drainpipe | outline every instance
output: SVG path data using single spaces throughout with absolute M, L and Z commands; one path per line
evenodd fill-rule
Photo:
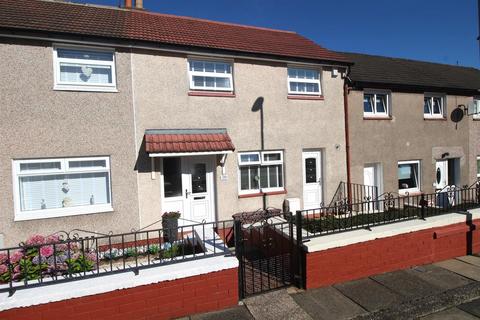
M 350 151 L 349 132 L 348 109 L 348 92 L 349 90 L 347 81 L 348 77 L 345 77 L 344 86 L 344 110 L 345 132 L 345 138 L 346 142 L 345 146 L 346 152 L 346 158 L 347 180 L 347 194 L 349 203 L 351 203 L 351 182 L 350 159 Z

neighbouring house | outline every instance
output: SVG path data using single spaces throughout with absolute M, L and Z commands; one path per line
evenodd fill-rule
M 376 187 L 367 191 L 365 196 L 372 198 L 380 197 L 383 192 L 395 192 L 401 195 L 438 192 L 451 185 L 461 186 L 470 185 L 475 182 L 480 173 L 479 160 L 480 152 L 478 140 L 480 125 L 478 115 L 465 116 L 458 122 L 452 121 L 468 107 L 471 113 L 479 107 L 480 71 L 472 68 L 418 61 L 360 54 L 344 53 L 354 63 L 348 76 L 348 123 L 351 182 Z M 458 107 L 462 110 L 452 113 Z
M 131 9 L 69 3 L 64 1 L 8 0 L 0 3 L 0 54 L 3 66 L 0 78 L 1 95 L 0 158 L 0 204 L 1 246 L 11 246 L 35 233 L 49 234 L 58 231 L 76 229 L 98 233 L 131 231 L 158 222 L 165 211 L 180 211 L 183 223 L 225 220 L 237 212 L 255 210 L 263 206 L 280 207 L 287 198 L 296 209 L 318 207 L 332 197 L 339 182 L 346 180 L 345 139 L 343 92 L 344 76 L 350 63 L 346 57 L 328 50 L 293 32 L 232 24 L 147 12 L 141 8 Z

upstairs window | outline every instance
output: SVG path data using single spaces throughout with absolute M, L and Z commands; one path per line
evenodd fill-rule
M 283 151 L 265 151 L 263 152 L 247 152 L 238 154 L 239 168 L 239 194 L 248 194 L 264 192 L 283 191 Z
M 424 98 L 424 118 L 444 118 L 445 112 L 444 107 L 445 109 L 445 97 L 442 95 L 428 95 L 426 94 Z
M 322 95 L 321 89 L 320 74 L 319 70 L 311 69 L 292 68 L 288 68 L 288 94 L 309 95 Z
M 228 62 L 216 61 L 192 60 L 188 60 L 189 67 L 190 89 L 193 90 L 226 91 L 233 91 L 232 64 Z
M 60 47 L 54 47 L 54 76 L 55 80 L 54 89 L 59 90 L 90 91 L 116 91 L 115 58 L 114 50 L 108 49 L 73 47 Z
M 364 108 L 364 117 L 390 117 L 390 97 L 389 93 L 385 92 L 368 92 L 368 91 L 364 93 L 364 98 L 363 102 Z
M 93 158 L 65 158 L 18 160 L 14 160 L 14 174 L 15 220 L 25 220 L 56 217 L 90 213 L 112 211 L 111 202 L 110 161 L 109 157 L 97 157 Z

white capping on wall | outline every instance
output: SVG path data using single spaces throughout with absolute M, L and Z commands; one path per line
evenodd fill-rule
M 429 217 L 424 220 L 416 219 L 379 226 L 371 228 L 371 231 L 363 229 L 353 231 L 349 231 L 340 233 L 313 238 L 309 241 L 303 244 L 308 252 L 315 252 L 349 245 L 398 235 L 418 231 L 446 226 L 459 223 L 466 222 L 466 213 L 452 213 L 438 216 Z M 472 220 L 480 219 L 480 209 L 468 210 L 472 215 Z
M 13 296 L 8 297 L 8 293 L 0 293 L 0 311 L 21 307 L 29 306 L 99 294 L 121 289 L 133 288 L 139 286 L 174 280 L 209 273 L 230 269 L 238 267 L 238 259 L 234 256 L 215 256 L 201 259 L 161 266 L 154 268 L 140 270 L 139 275 L 136 276 L 133 272 L 121 273 L 69 282 L 37 287 L 16 291 Z

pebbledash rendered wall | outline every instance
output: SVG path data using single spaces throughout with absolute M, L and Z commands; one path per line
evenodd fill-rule
M 215 177 L 216 205 L 216 220 L 230 219 L 235 212 L 255 210 L 262 207 L 262 196 L 245 198 L 238 195 L 238 173 L 237 152 L 260 150 L 260 113 L 250 111 L 256 99 L 263 96 L 265 150 L 284 150 L 284 176 L 285 194 L 268 195 L 267 206 L 282 208 L 283 199 L 293 197 L 303 198 L 302 169 L 302 150 L 321 150 L 323 159 L 323 199 L 328 202 L 332 197 L 340 181 L 346 181 L 344 113 L 343 100 L 343 80 L 340 74 L 332 75 L 332 67 L 324 66 L 321 73 L 323 100 L 300 100 L 288 99 L 287 84 L 287 62 L 266 62 L 242 59 L 228 60 L 233 62 L 234 85 L 235 95 L 230 97 L 189 96 L 188 55 L 172 54 L 135 50 L 132 55 L 134 106 L 136 113 L 136 131 L 138 151 L 138 169 L 139 203 L 142 227 L 158 220 L 161 212 L 161 187 L 159 175 L 153 181 L 151 173 L 151 164 L 142 142 L 145 130 L 159 128 L 226 128 L 236 148 L 235 153 L 227 156 L 225 167 L 227 179 L 221 179 L 221 166 L 217 165 Z M 159 173 L 160 165 L 159 159 L 154 167 Z
M 374 227 L 371 231 L 361 230 L 314 239 L 306 244 L 308 251 L 305 257 L 306 289 L 316 288 L 357 279 L 377 274 L 440 261 L 468 254 L 480 252 L 480 211 L 473 214 L 473 220 L 468 222 L 464 214 L 451 214 L 419 220 L 408 221 L 384 226 Z M 316 240 L 324 238 L 322 242 Z
M 118 92 L 79 92 L 54 90 L 53 67 L 53 42 L 12 40 L 0 39 L 0 54 L 3 66 L 9 66 L 9 71 L 0 72 L 0 235 L 0 247 L 16 246 L 20 242 L 35 233 L 47 235 L 62 230 L 82 229 L 105 233 L 112 231 L 116 233 L 124 232 L 139 227 L 137 184 L 136 174 L 134 170 L 136 159 L 133 112 L 131 104 L 132 98 L 130 63 L 131 55 L 128 51 L 117 49 L 115 54 Z M 25 159 L 75 157 L 88 157 L 91 156 L 110 156 L 112 199 L 113 211 L 56 218 L 21 221 L 14 221 L 14 192 L 12 176 L 12 159 Z

